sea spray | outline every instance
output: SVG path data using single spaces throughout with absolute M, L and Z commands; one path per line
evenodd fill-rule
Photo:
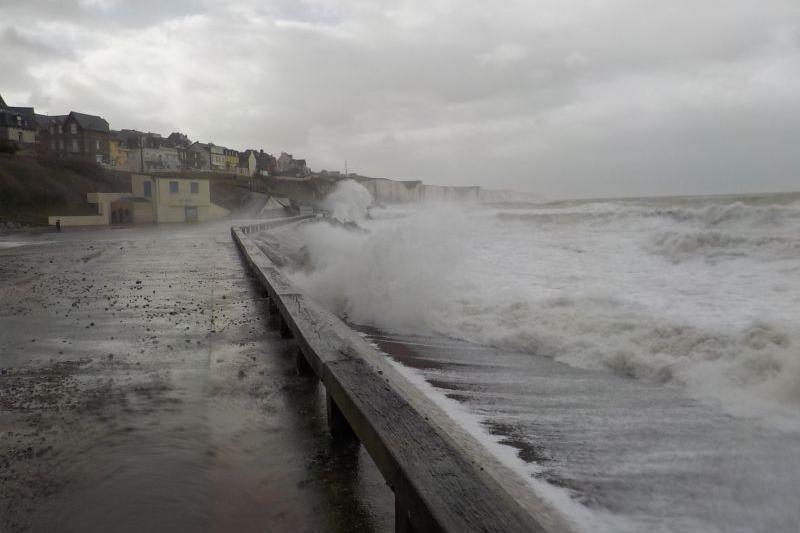
M 293 281 L 338 314 L 355 323 L 393 330 L 410 332 L 429 329 L 429 320 L 436 312 L 420 312 L 420 309 L 446 311 L 440 307 L 454 291 L 462 250 L 457 246 L 453 237 L 463 223 L 460 212 L 455 210 L 425 210 L 412 217 L 374 221 L 370 224 L 368 233 L 351 232 L 341 227 L 326 224 L 306 225 L 298 229 L 299 236 L 305 243 L 312 269 L 292 273 Z
M 373 200 L 368 190 L 360 184 L 353 180 L 344 180 L 339 182 L 333 192 L 328 195 L 323 202 L 322 207 L 331 214 L 332 217 L 342 222 L 358 222 L 366 217 L 368 208 L 372 204 Z
M 637 379 L 683 383 L 698 397 L 724 403 L 730 412 L 745 414 L 795 412 L 800 404 L 800 344 L 799 333 L 800 253 L 790 235 L 797 221 L 795 205 L 751 206 L 741 203 L 707 206 L 601 202 L 557 208 L 528 209 L 529 219 L 500 217 L 497 210 L 476 208 L 404 208 L 402 218 L 363 221 L 368 233 L 358 234 L 324 224 L 302 226 L 298 236 L 306 244 L 312 269 L 292 274 L 295 283 L 351 322 L 374 326 L 387 331 L 442 335 L 496 347 L 551 357 L 575 366 L 608 370 Z M 720 251 L 735 251 L 726 262 L 690 261 L 691 256 L 718 257 Z M 708 231 L 709 238 L 680 237 Z

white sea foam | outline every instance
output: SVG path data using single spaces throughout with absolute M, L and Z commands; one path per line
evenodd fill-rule
M 797 225 L 800 221 L 800 204 L 794 203 L 783 205 L 749 205 L 740 201 L 731 203 L 714 203 L 695 208 L 691 207 L 677 206 L 647 210 L 643 210 L 642 214 L 651 216 L 668 217 L 684 222 L 697 222 L 712 227 L 736 225 L 743 226 L 779 226 L 787 224 Z
M 352 222 L 363 220 L 367 214 L 367 210 L 372 202 L 372 198 L 368 190 L 360 184 L 353 180 L 345 180 L 338 183 L 333 192 L 327 196 L 323 203 L 323 208 L 331 213 L 333 217 L 342 222 Z
M 783 258 L 792 259 L 800 256 L 800 236 L 794 233 L 782 235 L 761 235 L 735 234 L 717 231 L 672 231 L 654 234 L 650 248 L 655 253 L 661 254 L 673 261 L 678 262 L 698 257 L 714 261 L 738 257 L 757 256 L 764 258 Z
M 394 367 L 428 397 L 446 412 L 451 419 L 477 439 L 483 447 L 508 468 L 521 474 L 523 478 L 540 498 L 560 511 L 562 516 L 577 531 L 590 531 L 604 533 L 632 533 L 637 530 L 636 524 L 626 518 L 601 509 L 590 509 L 574 499 L 571 491 L 563 487 L 558 487 L 542 479 L 540 475 L 544 470 L 540 465 L 534 462 L 525 462 L 519 456 L 516 450 L 502 443 L 502 437 L 489 433 L 484 424 L 486 418 L 476 414 L 463 404 L 451 398 L 428 383 L 421 371 L 406 367 L 399 363 L 393 362 Z
M 402 218 L 387 217 L 365 222 L 368 233 L 356 233 L 325 225 L 308 225 L 299 230 L 314 268 L 292 274 L 296 283 L 348 320 L 392 331 L 446 335 L 478 343 L 552 357 L 575 366 L 606 369 L 640 379 L 681 382 L 694 396 L 721 403 L 734 414 L 765 416 L 797 429 L 800 391 L 800 251 L 795 231 L 800 223 L 798 204 L 756 205 L 728 201 L 703 205 L 675 200 L 672 206 L 661 203 L 604 202 L 548 206 L 512 212 L 475 208 L 406 209 Z

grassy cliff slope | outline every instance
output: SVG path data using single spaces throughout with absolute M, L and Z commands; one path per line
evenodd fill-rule
M 130 176 L 125 173 L 105 171 L 99 164 L 74 159 L 62 160 L 0 154 L 0 222 L 15 222 L 30 225 L 47 225 L 47 215 L 76 215 L 95 214 L 97 209 L 86 203 L 86 192 L 130 192 Z
M 86 192 L 131 192 L 130 173 L 105 169 L 95 163 L 74 159 L 59 159 L 20 155 L 0 154 L 0 228 L 7 222 L 16 225 L 45 226 L 49 215 L 87 215 L 96 214 L 96 207 L 86 203 Z M 246 180 L 237 179 L 229 174 L 194 173 L 175 173 L 180 178 L 207 178 L 211 180 L 211 201 L 232 211 L 237 211 L 247 204 L 251 196 Z

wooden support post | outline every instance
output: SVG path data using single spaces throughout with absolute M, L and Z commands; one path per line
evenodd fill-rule
M 333 399 L 327 392 L 326 394 L 327 416 L 329 429 L 335 441 L 343 443 L 352 442 L 357 442 L 358 438 L 350 425 Z
M 282 315 L 279 314 L 278 316 L 280 333 L 282 338 L 286 339 L 290 339 L 293 335 L 291 330 L 288 324 Z
M 295 363 L 297 374 L 301 376 L 314 376 L 315 372 L 306 359 L 306 358 L 299 346 L 295 349 Z
M 410 516 L 411 510 L 404 506 L 399 497 L 395 494 L 395 533 L 415 533 L 411 523 Z

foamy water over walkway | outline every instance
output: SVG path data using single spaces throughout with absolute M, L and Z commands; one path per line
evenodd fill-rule
M 604 372 L 579 369 L 542 357 L 487 348 L 443 338 L 388 335 L 372 332 L 369 338 L 400 363 L 420 373 L 435 392 L 461 404 L 481 423 L 489 441 L 496 440 L 512 449 L 521 460 L 532 465 L 528 472 L 558 489 L 568 489 L 576 502 L 561 509 L 581 522 L 585 531 L 743 531 L 797 531 L 800 515 L 795 488 L 800 477 L 797 433 L 768 427 L 755 420 L 735 418 L 707 404 L 690 399 L 679 386 L 638 381 Z

